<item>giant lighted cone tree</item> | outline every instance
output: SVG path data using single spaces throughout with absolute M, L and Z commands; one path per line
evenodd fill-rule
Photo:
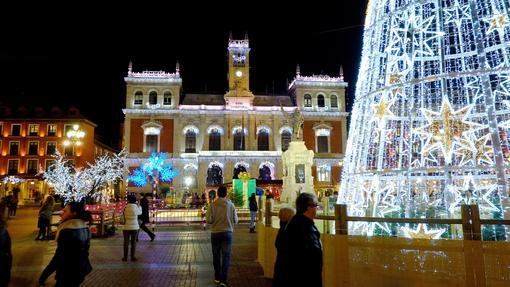
M 509 134 L 510 120 L 510 25 L 509 17 L 510 1 L 504 0 L 370 0 L 367 8 L 362 55 L 343 172 L 340 202 L 347 203 L 351 215 L 377 217 L 460 217 L 460 204 L 478 204 L 483 218 L 502 218 L 508 211 L 508 179 L 510 171 Z M 366 234 L 409 234 L 409 226 L 394 226 L 372 223 L 355 223 L 350 232 Z

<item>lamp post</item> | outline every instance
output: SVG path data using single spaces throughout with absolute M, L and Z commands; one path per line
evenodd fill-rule
M 78 124 L 74 124 L 71 130 L 67 131 L 66 136 L 66 138 L 63 143 L 65 149 L 64 150 L 64 155 L 67 156 L 75 156 L 73 155 L 80 156 L 74 152 L 74 148 L 82 145 L 82 141 L 85 135 L 85 131 L 81 130 L 79 125 Z M 72 149 L 70 153 L 67 153 L 66 150 L 69 147 L 73 148 Z
M 73 124 L 73 129 L 68 131 L 66 135 L 67 139 L 64 142 L 64 146 L 68 146 L 72 145 L 77 146 L 81 146 L 82 142 L 80 141 L 84 138 L 85 134 L 86 133 L 82 130 L 81 130 L 78 124 Z

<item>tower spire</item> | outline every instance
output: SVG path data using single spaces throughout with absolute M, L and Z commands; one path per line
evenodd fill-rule
M 176 66 L 175 71 L 177 72 L 175 72 L 178 76 L 180 73 L 180 65 L 178 59 L 176 62 Z
M 249 40 L 248 33 L 246 30 L 245 35 L 245 40 Z
M 297 64 L 296 69 L 296 76 L 300 76 L 300 66 L 301 65 Z
M 132 73 L 132 62 L 130 59 L 128 66 L 128 75 Z
M 340 65 L 339 76 L 342 81 L 344 80 L 344 74 L 343 67 L 344 66 Z
M 229 34 L 229 41 L 232 41 L 233 37 L 232 35 L 232 31 L 230 29 Z

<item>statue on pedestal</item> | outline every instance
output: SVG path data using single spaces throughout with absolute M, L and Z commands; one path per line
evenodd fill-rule
M 279 106 L 281 106 L 281 110 L 284 115 L 286 119 L 292 121 L 293 127 L 293 132 L 292 141 L 300 141 L 303 139 L 302 136 L 302 131 L 304 120 L 304 118 L 301 112 L 297 107 L 292 114 L 285 112 L 282 105 Z

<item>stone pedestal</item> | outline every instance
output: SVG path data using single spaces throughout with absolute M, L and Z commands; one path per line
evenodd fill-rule
M 307 149 L 303 141 L 291 141 L 288 150 L 282 154 L 282 161 L 284 174 L 282 191 L 280 199 L 281 202 L 290 206 L 294 206 L 297 195 L 303 192 L 314 193 L 312 172 L 311 168 L 313 164 L 314 152 Z

